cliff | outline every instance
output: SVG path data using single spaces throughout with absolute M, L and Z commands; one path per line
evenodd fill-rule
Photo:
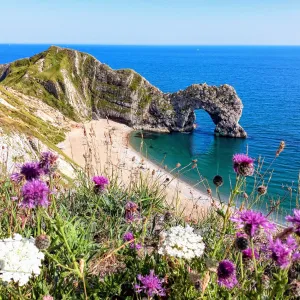
M 246 137 L 246 132 L 238 123 L 242 113 L 243 104 L 232 86 L 224 85 L 218 87 L 205 84 L 195 84 L 181 91 L 171 94 L 162 92 L 137 73 L 130 69 L 118 70 L 113 70 L 90 55 L 73 50 L 52 46 L 47 50 L 30 58 L 23 59 L 4 65 L 0 66 L 0 78 L 1 84 L 14 90 L 24 95 L 35 97 L 41 100 L 48 105 L 58 110 L 65 116 L 76 121 L 92 118 L 96 119 L 105 117 L 122 122 L 134 128 L 168 132 L 175 131 L 192 131 L 195 118 L 194 109 L 203 109 L 208 112 L 216 126 L 215 131 L 216 135 L 231 137 Z

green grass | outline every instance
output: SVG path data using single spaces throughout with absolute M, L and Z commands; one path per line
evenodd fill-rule
M 152 269 L 159 278 L 164 280 L 163 285 L 166 292 L 166 299 L 190 300 L 206 299 L 298 299 L 296 287 L 300 279 L 298 262 L 294 262 L 286 269 L 279 268 L 265 249 L 270 245 L 263 232 L 257 233 L 251 239 L 260 255 L 256 260 L 243 258 L 235 243 L 237 233 L 244 229 L 237 230 L 230 218 L 233 206 L 243 194 L 247 180 L 243 177 L 237 177 L 228 205 L 212 205 L 205 217 L 183 215 L 172 205 L 167 205 L 164 184 L 150 176 L 139 172 L 128 186 L 122 185 L 113 171 L 110 177 L 110 184 L 100 193 L 95 191 L 92 180 L 83 173 L 79 173 L 76 179 L 67 183 L 55 175 L 45 179 L 56 192 L 49 196 L 51 200 L 49 207 L 27 210 L 22 209 L 18 204 L 23 200 L 20 192 L 25 181 L 14 185 L 5 174 L 1 175 L 0 195 L 1 201 L 0 238 L 5 238 L 15 232 L 20 233 L 23 237 L 38 236 L 41 232 L 51 238 L 50 247 L 43 251 L 45 255 L 39 276 L 32 277 L 28 283 L 22 287 L 13 282 L 0 285 L 0 299 L 39 299 L 49 294 L 55 299 L 141 299 L 147 296 L 145 292 L 137 293 L 134 288 L 135 284 L 140 283 L 138 274 L 147 275 Z M 175 226 L 188 224 L 194 228 L 195 233 L 202 236 L 205 247 L 204 255 L 189 260 L 168 255 L 159 255 L 158 250 L 164 241 L 162 233 Z M 219 285 L 216 272 L 219 262 L 225 259 L 232 261 L 235 266 L 238 285 L 231 289 Z M 254 189 L 247 202 L 243 203 L 243 207 L 249 209 L 254 201 L 263 201 Z M 137 210 L 132 211 L 135 218 L 130 223 L 126 218 L 128 211 L 127 205 L 130 200 L 137 205 Z M 129 231 L 133 233 L 136 240 L 125 242 L 123 238 L 124 234 Z M 136 250 L 130 246 L 131 243 L 142 244 L 142 249 Z M 297 243 L 299 248 L 299 238 L 294 234 Z M 147 299 L 162 299 L 156 296 Z

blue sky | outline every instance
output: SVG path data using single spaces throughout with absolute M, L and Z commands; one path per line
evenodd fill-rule
M 2 27 L 0 37 L 0 43 L 21 43 L 108 44 L 165 44 L 186 45 L 190 44 L 203 45 L 300 45 L 300 0 L 158 0 L 2 0 L 0 6 Z

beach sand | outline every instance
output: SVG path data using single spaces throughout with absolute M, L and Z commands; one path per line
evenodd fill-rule
M 90 175 L 113 174 L 118 176 L 120 184 L 128 185 L 135 181 L 140 176 L 147 177 L 150 183 L 160 183 L 161 188 L 166 195 L 167 204 L 174 209 L 176 209 L 176 213 L 184 215 L 186 219 L 193 220 L 204 217 L 209 207 L 211 207 L 212 199 L 206 194 L 175 177 L 176 175 L 176 166 L 170 167 L 170 169 L 175 168 L 171 174 L 143 157 L 133 149 L 129 146 L 128 136 L 133 129 L 125 125 L 106 119 L 101 119 L 88 122 L 81 125 L 73 125 L 71 131 L 67 134 L 67 138 L 60 146 L 65 153 L 69 156 Z

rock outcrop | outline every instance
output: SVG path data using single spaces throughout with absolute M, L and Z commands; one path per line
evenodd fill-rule
M 3 85 L 14 89 L 21 93 L 41 99 L 49 105 L 59 110 L 66 116 L 75 120 L 107 117 L 124 123 L 135 128 L 166 132 L 177 131 L 192 131 L 195 120 L 194 109 L 204 109 L 211 117 L 216 126 L 215 131 L 216 135 L 231 137 L 246 137 L 246 132 L 238 123 L 242 113 L 243 104 L 232 86 L 224 85 L 218 87 L 205 84 L 194 84 L 184 90 L 173 93 L 164 93 L 152 85 L 144 78 L 132 70 L 127 69 L 121 70 L 113 70 L 90 55 L 73 50 L 52 46 L 47 50 L 30 58 L 19 60 L 9 64 L 0 66 L 0 80 Z

